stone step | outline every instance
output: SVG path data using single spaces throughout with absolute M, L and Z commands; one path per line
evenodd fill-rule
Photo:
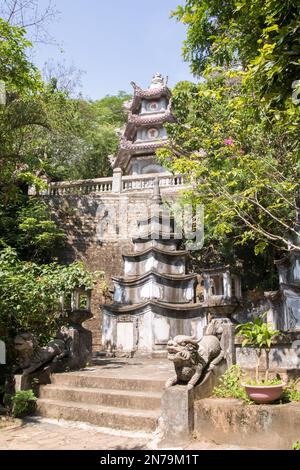
M 114 428 L 122 430 L 143 431 L 149 432 L 154 431 L 157 425 L 159 414 L 159 410 L 142 410 L 104 406 L 88 403 L 69 402 L 42 398 L 37 399 L 37 414 L 47 418 L 68 420 L 84 422 L 103 427 Z
M 160 408 L 161 394 L 160 392 L 136 392 L 128 390 L 113 390 L 96 388 L 78 387 L 74 387 L 62 385 L 53 384 L 41 386 L 39 394 L 40 398 L 45 399 L 59 400 L 66 402 L 87 403 L 123 408 L 128 408 L 148 410 L 152 409 L 156 410 Z
M 86 374 L 78 372 L 70 372 L 68 373 L 53 374 L 51 378 L 52 384 L 74 387 L 95 388 L 113 390 L 126 390 L 152 392 L 162 392 L 166 381 L 157 379 L 144 379 L 139 377 L 135 378 L 116 377 L 112 377 L 100 375 Z

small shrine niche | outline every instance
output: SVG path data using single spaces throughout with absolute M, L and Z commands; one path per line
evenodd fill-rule
M 60 301 L 61 308 L 62 310 L 74 312 L 75 311 L 82 311 L 91 312 L 91 290 L 77 287 L 69 294 L 61 296 Z
M 87 290 L 82 288 L 75 288 L 72 294 L 71 299 L 71 307 L 72 311 L 77 310 L 83 310 L 90 311 L 91 309 L 91 290 Z
M 211 305 L 215 301 L 226 300 L 226 301 L 239 299 L 242 297 L 240 277 L 234 274 L 231 274 L 228 266 L 223 268 L 219 268 L 203 270 L 201 273 L 202 280 L 201 281 L 202 287 L 199 300 L 205 303 L 210 303 Z

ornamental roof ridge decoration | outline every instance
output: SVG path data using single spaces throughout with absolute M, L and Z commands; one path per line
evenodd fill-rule
M 158 87 L 165 86 L 167 85 L 168 77 L 166 77 L 166 81 L 163 77 L 159 72 L 156 72 L 153 76 L 150 84 L 149 89 L 157 88 Z
M 164 78 L 162 74 L 158 72 L 156 72 L 152 77 L 148 90 L 161 89 L 163 89 L 167 87 L 168 79 L 168 75 Z M 145 90 L 144 90 L 133 81 L 130 82 L 133 87 L 135 91 L 140 92 L 147 91 Z
M 138 105 L 140 99 L 145 98 L 153 98 L 153 99 L 161 97 L 162 95 L 166 95 L 169 99 L 171 96 L 171 92 L 167 85 L 168 77 L 164 78 L 160 73 L 155 73 L 152 78 L 150 85 L 148 89 L 143 89 L 133 81 L 130 81 L 134 91 L 134 95 L 131 102 L 126 103 L 126 110 L 131 109 L 131 110 L 135 109 Z
M 133 82 L 131 82 L 132 85 L 134 89 L 134 93 L 135 97 L 145 98 L 150 97 L 154 98 L 155 97 L 160 97 L 162 93 L 167 93 L 169 96 L 170 91 L 168 87 L 164 85 L 165 86 L 158 87 L 151 89 L 144 90 L 142 89 L 137 85 Z

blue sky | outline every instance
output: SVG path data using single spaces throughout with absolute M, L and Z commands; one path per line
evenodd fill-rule
M 170 11 L 184 2 L 177 0 L 56 0 L 56 5 L 60 13 L 58 19 L 50 24 L 48 29 L 52 35 L 61 46 L 37 45 L 35 49 L 34 61 L 41 69 L 46 61 L 52 60 L 74 65 L 85 72 L 82 78 L 82 91 L 83 95 L 92 99 L 97 99 L 109 94 L 114 94 L 121 90 L 131 91 L 130 81 L 133 80 L 143 87 L 147 86 L 154 72 L 158 72 L 169 76 L 170 87 L 180 80 L 192 80 L 188 65 L 184 63 L 181 54 L 182 43 L 185 36 L 185 29 L 183 25 L 169 18 Z

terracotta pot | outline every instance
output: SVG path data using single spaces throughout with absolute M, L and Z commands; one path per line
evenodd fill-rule
M 256 403 L 261 404 L 265 404 L 273 402 L 277 400 L 281 397 L 283 390 L 284 385 L 282 382 L 281 384 L 271 385 L 251 385 L 243 384 L 247 394 L 251 400 L 252 400 Z

